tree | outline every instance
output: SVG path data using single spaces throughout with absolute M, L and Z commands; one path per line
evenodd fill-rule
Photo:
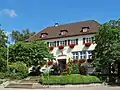
M 47 44 L 43 41 L 34 41 L 32 42 L 25 43 L 23 42 L 18 42 L 13 45 L 10 46 L 9 51 L 10 52 L 9 55 L 9 61 L 12 62 L 21 61 L 25 63 L 29 66 L 33 65 L 37 65 L 41 63 L 43 59 L 43 58 L 47 58 L 51 59 L 54 57 L 49 53 L 48 49 L 49 51 Z
M 5 30 L 1 30 L 0 28 L 0 71 L 5 71 L 6 67 L 6 44 L 8 41 L 7 42 L 7 37 L 4 31 Z
M 117 61 L 118 67 L 120 66 L 120 20 L 112 20 L 100 26 L 99 31 L 96 35 L 95 37 L 95 41 L 97 45 L 95 48 L 95 50 L 93 52 L 94 65 L 99 68 L 103 71 L 108 72 L 106 71 L 110 71 L 107 73 L 111 74 L 111 65 L 116 63 Z M 119 68 L 118 68 L 119 70 L 118 72 L 120 72 L 120 70 L 120 68 Z
M 35 32 L 30 32 L 29 29 L 24 29 L 26 30 L 22 30 L 22 32 L 15 30 L 12 31 L 11 36 L 13 40 L 18 41 L 24 41 L 35 34 Z

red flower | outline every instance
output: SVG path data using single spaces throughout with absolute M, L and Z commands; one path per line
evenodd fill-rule
M 85 59 L 81 59 L 77 62 L 80 64 L 85 62 L 87 60 Z
M 69 44 L 70 49 L 71 48 L 74 48 L 75 44 Z
M 61 49 L 64 49 L 64 46 L 62 45 L 57 48 Z
M 52 65 L 53 63 L 53 61 L 48 61 L 48 63 L 47 61 L 48 65 Z
M 91 44 L 91 42 L 88 42 L 84 44 L 86 45 L 84 46 L 89 47 Z
M 50 46 L 49 49 L 50 51 L 54 49 L 54 46 Z

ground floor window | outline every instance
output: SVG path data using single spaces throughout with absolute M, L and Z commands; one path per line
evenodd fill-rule
M 80 51 L 76 52 L 72 52 L 73 56 L 74 61 L 75 60 L 82 59 L 90 59 L 92 55 L 92 52 L 90 51 Z
M 73 52 L 73 58 L 74 60 L 78 60 L 78 55 L 79 57 L 78 52 Z

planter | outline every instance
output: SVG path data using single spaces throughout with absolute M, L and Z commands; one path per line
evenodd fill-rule
M 49 49 L 51 52 L 54 48 L 54 46 L 50 46 Z
M 87 47 L 90 47 L 91 43 L 92 42 L 89 42 L 85 43 L 86 48 Z
M 74 48 L 75 44 L 69 44 L 70 49 L 71 48 Z
M 59 49 L 64 49 L 64 46 L 60 45 L 62 46 L 58 46 Z

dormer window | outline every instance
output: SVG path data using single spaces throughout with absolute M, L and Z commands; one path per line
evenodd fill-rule
M 46 33 L 41 33 L 41 38 L 43 38 L 47 37 L 48 34 Z
M 68 31 L 66 30 L 61 30 L 60 33 L 60 35 L 66 35 Z
M 82 32 L 88 32 L 89 27 L 82 27 L 81 33 Z

